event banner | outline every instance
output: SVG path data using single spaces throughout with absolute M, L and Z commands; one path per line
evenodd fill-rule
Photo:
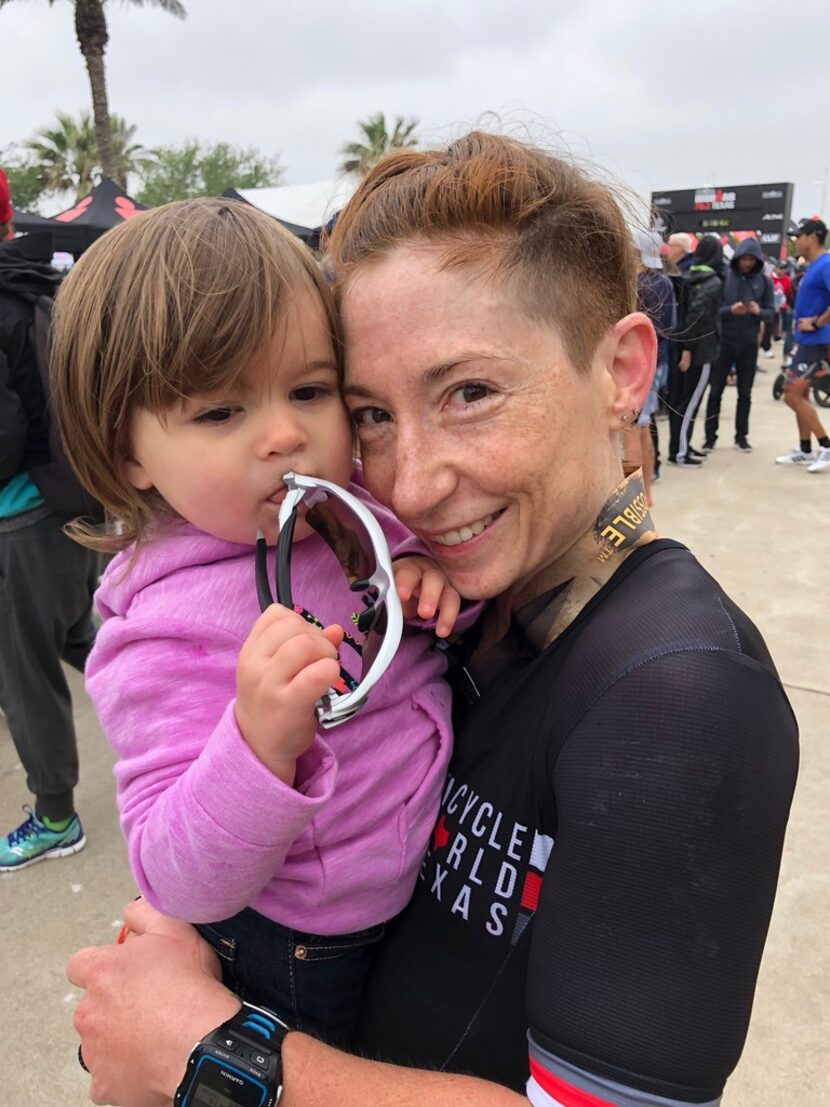
M 766 254 L 772 258 L 786 256 L 786 232 L 791 216 L 793 183 L 776 183 L 738 186 L 711 187 L 651 193 L 651 202 L 655 212 L 655 226 L 665 235 L 675 232 L 688 232 L 698 237 L 705 234 L 718 234 L 724 241 L 731 236 L 738 238 L 754 233 Z

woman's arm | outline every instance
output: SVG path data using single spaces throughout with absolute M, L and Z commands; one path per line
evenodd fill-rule
M 196 1042 L 239 1010 L 239 1001 L 217 981 L 214 955 L 190 926 L 158 915 L 146 902 L 138 901 L 125 908 L 125 920 L 132 931 L 125 944 L 79 950 L 67 967 L 70 982 L 86 990 L 73 1016 L 85 1063 L 91 1074 L 90 1095 L 93 1102 L 115 1104 L 121 1107 L 167 1107 L 185 1070 L 188 1056 Z M 378 1107 L 422 1104 L 437 1107 L 518 1107 L 528 1101 L 505 1088 L 471 1077 L 408 1069 L 349 1056 L 300 1033 L 290 1033 L 283 1043 L 284 1094 L 280 1107 Z

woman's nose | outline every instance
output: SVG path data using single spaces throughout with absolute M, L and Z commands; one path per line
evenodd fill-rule
M 410 439 L 399 434 L 394 452 L 390 460 L 392 465 L 390 506 L 401 519 L 411 525 L 428 524 L 430 515 L 453 491 L 456 481 L 453 467 L 439 440 Z

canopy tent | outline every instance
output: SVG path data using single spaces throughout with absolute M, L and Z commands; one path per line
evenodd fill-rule
M 357 181 L 347 177 L 305 184 L 256 189 L 228 189 L 223 195 L 243 200 L 272 215 L 292 232 L 313 248 L 317 248 L 321 230 L 343 207 L 357 187 Z
M 49 218 L 14 211 L 14 226 L 19 233 L 37 230 L 52 230 L 55 237 L 55 249 L 78 255 L 107 230 L 133 216 L 145 208 L 126 194 L 120 187 L 108 178 L 103 178 L 89 194 L 70 208 Z

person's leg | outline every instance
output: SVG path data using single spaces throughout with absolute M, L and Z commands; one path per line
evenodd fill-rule
M 96 556 L 64 536 L 58 516 L 48 515 L 32 524 L 0 534 L 0 606 L 0 697 L 15 747 L 26 772 L 28 789 L 36 796 L 36 815 L 60 824 L 74 815 L 73 791 L 78 779 L 78 757 L 70 694 L 60 659 L 65 650 L 79 651 L 80 633 L 87 633 Z
M 815 408 L 810 401 L 811 382 L 807 379 L 789 380 L 785 386 L 784 401 L 796 415 L 800 441 L 806 441 L 813 434 L 819 442 L 827 437 L 827 432 L 822 423 Z
M 686 375 L 690 378 L 688 383 L 691 390 L 691 394 L 685 409 L 681 425 L 677 459 L 687 459 L 694 430 L 695 416 L 708 383 L 711 370 L 711 363 L 706 363 L 701 366 L 692 366 Z
M 684 416 L 694 389 L 695 378 L 693 369 L 689 369 L 684 373 L 678 369 L 673 377 L 672 388 L 669 399 L 670 436 L 669 457 L 670 462 L 677 460 L 680 447 L 680 442 Z
M 712 366 L 709 384 L 709 394 L 707 403 L 704 434 L 705 447 L 714 447 L 718 435 L 719 419 L 723 392 L 733 361 L 733 350 L 731 346 L 723 345 L 718 357 Z
M 735 352 L 735 361 L 737 384 L 737 398 L 735 432 L 735 442 L 739 445 L 747 443 L 751 402 L 751 393 L 756 373 L 756 348 L 754 342 L 738 348 Z

